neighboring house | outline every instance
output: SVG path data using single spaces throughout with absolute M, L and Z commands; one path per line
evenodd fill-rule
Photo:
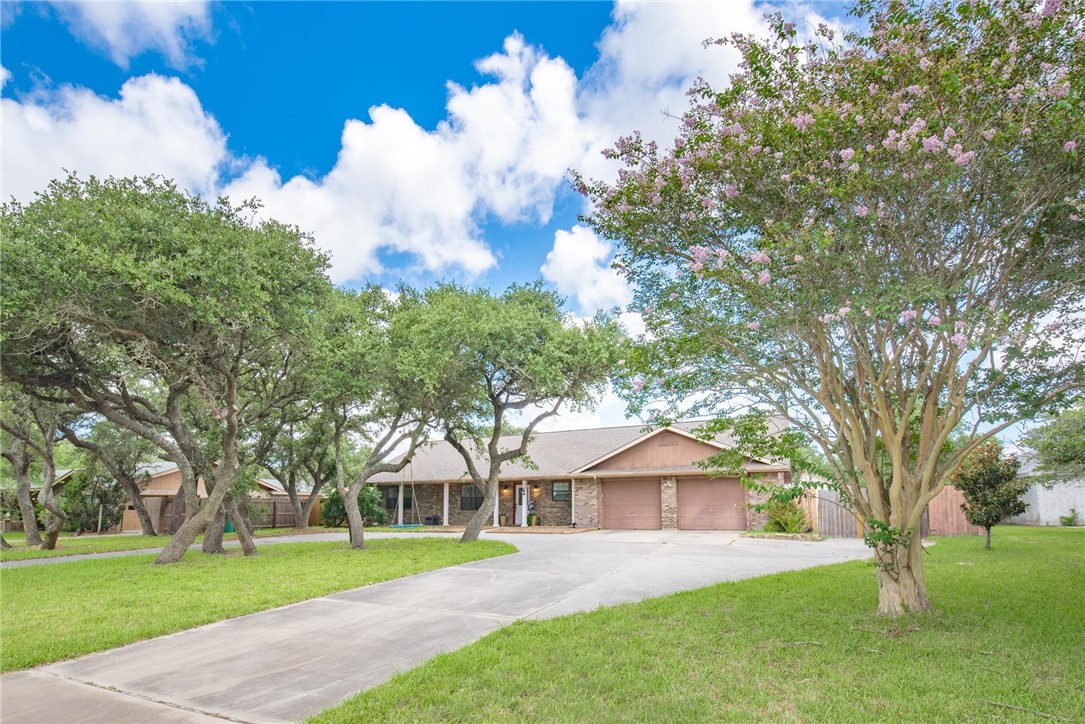
M 1007 518 L 1005 522 L 1026 525 L 1060 525 L 1060 516 L 1069 516 L 1072 508 L 1078 512 L 1080 520 L 1085 520 L 1085 479 L 1056 484 L 1050 487 L 1034 483 L 1025 494 L 1024 500 L 1030 507 L 1021 515 Z M 1018 476 L 1025 479 L 1034 477 L 1038 474 L 1036 461 L 1032 458 L 1025 458 Z
M 736 477 L 711 477 L 696 464 L 726 448 L 732 440 L 725 434 L 705 443 L 690 432 L 699 422 L 688 422 L 647 432 L 643 425 L 535 433 L 528 449 L 528 461 L 519 459 L 506 464 L 501 471 L 499 503 L 494 513 L 494 525 L 528 525 L 528 514 L 535 513 L 541 525 L 618 529 L 665 529 L 744 530 L 763 526 L 766 517 L 747 507 L 757 500 Z M 369 482 L 378 485 L 392 522 L 464 525 L 482 503 L 482 493 L 470 481 L 464 460 L 452 446 L 443 441 L 422 446 L 402 473 L 376 475 Z M 749 459 L 744 466 L 746 472 L 766 475 L 778 483 L 789 483 L 791 471 L 789 462 Z M 520 441 L 519 434 L 502 437 L 500 449 L 514 448 Z
M 176 464 L 169 462 L 158 462 L 144 466 L 145 481 L 141 481 L 141 496 L 157 533 L 169 532 L 171 524 L 174 500 L 181 486 L 181 474 Z M 267 512 L 255 525 L 259 527 L 286 527 L 294 525 L 294 512 L 287 493 L 278 481 L 271 479 L 259 479 L 257 483 L 257 489 L 252 492 L 250 506 L 262 508 Z M 125 532 L 142 530 L 133 505 L 128 505 L 122 518 L 120 530 Z M 316 525 L 319 521 L 319 503 L 314 505 L 309 518 L 309 525 Z M 202 478 L 197 481 L 197 496 L 206 500 L 207 494 Z M 308 493 L 301 493 L 302 502 L 308 499 Z M 181 521 L 185 520 L 182 512 Z

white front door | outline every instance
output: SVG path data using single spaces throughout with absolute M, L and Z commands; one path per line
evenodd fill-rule
M 517 504 L 516 511 L 517 509 L 518 524 L 522 527 L 526 527 L 528 523 L 529 492 L 528 494 L 529 486 L 525 483 L 516 485 Z

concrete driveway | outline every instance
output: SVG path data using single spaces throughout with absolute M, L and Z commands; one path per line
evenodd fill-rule
M 802 542 L 739 538 L 734 532 L 599 531 L 574 535 L 486 534 L 513 543 L 520 553 L 452 567 L 306 601 L 3 677 L 0 717 L 5 723 L 60 721 L 72 722 L 211 721 L 211 715 L 246 722 L 282 722 L 302 719 L 444 652 L 454 650 L 518 619 L 544 618 L 766 574 L 867 557 L 869 552 L 858 539 Z

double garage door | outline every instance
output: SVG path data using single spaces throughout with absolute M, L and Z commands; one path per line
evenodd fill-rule
M 741 530 L 746 528 L 746 513 L 744 491 L 738 479 L 679 478 L 677 488 L 677 521 L 679 529 L 702 530 Z M 602 486 L 603 527 L 610 529 L 662 529 L 662 500 L 660 478 L 605 480 Z

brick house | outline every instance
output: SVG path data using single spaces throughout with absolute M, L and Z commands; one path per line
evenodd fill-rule
M 725 434 L 705 443 L 689 432 L 700 423 L 688 422 L 646 432 L 642 425 L 537 433 L 527 449 L 530 463 L 519 459 L 502 467 L 499 502 L 494 514 L 494 525 L 527 525 L 529 513 L 536 515 L 541 525 L 620 529 L 671 529 L 740 530 L 762 527 L 766 518 L 747 507 L 755 501 L 736 477 L 711 477 L 696 464 L 726 448 L 730 439 Z M 471 483 L 463 460 L 452 446 L 442 440 L 421 447 L 403 473 L 379 474 L 370 480 L 379 487 L 392 523 L 465 524 L 482 503 L 482 493 Z M 790 481 L 790 463 L 749 459 L 745 471 L 769 476 L 784 484 Z M 502 450 L 519 444 L 519 434 L 502 438 Z

